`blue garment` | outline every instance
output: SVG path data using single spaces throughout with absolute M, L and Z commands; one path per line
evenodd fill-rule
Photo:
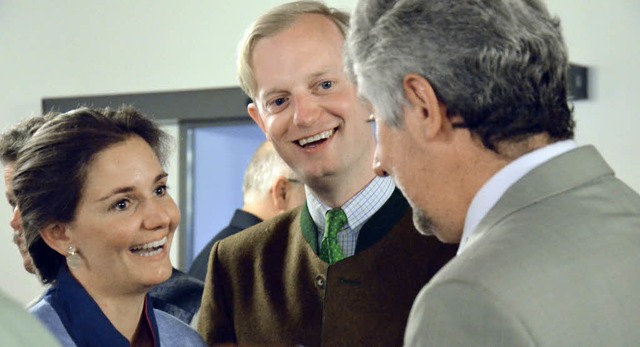
M 181 271 L 174 268 L 170 279 L 156 286 L 150 290 L 148 294 L 150 304 L 156 309 L 166 312 L 182 321 L 188 325 L 191 323 L 193 317 L 198 310 L 200 306 L 204 283 L 200 280 L 192 277 Z
M 59 270 L 55 285 L 49 289 L 41 300 L 32 307 L 29 311 L 42 321 L 45 326 L 55 335 L 64 346 L 130 346 L 129 341 L 121 334 L 117 330 L 104 314 L 97 304 L 80 284 L 72 277 L 64 264 Z M 164 312 L 152 308 L 145 299 L 144 312 L 145 321 L 153 335 L 155 346 L 205 346 L 201 337 L 191 328 L 174 317 Z

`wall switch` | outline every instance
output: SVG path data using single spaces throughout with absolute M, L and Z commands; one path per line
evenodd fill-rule
M 585 66 L 570 64 L 568 74 L 568 100 L 575 100 L 588 99 L 588 68 Z

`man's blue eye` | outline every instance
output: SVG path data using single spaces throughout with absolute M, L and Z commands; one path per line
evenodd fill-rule
M 278 98 L 276 99 L 275 99 L 273 103 L 277 106 L 282 106 L 280 105 L 284 104 L 285 100 L 284 98 Z
M 329 89 L 332 87 L 333 83 L 330 81 L 326 81 L 321 83 L 321 87 L 324 89 Z

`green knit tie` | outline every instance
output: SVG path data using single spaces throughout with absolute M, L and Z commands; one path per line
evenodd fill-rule
M 337 237 L 338 232 L 340 231 L 347 222 L 347 216 L 341 208 L 330 209 L 326 214 L 326 222 L 325 229 L 320 249 L 320 257 L 326 262 L 330 264 L 336 263 L 344 258 L 343 252 L 338 242 Z

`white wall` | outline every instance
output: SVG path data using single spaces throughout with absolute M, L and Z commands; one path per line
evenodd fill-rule
M 178 90 L 235 86 L 235 51 L 246 27 L 260 14 L 277 4 L 287 2 L 282 0 L 187 1 L 169 2 L 116 0 L 107 2 L 62 0 L 54 2 L 44 1 L 33 2 L 7 1 L 0 2 L 0 131 L 4 131 L 18 120 L 41 112 L 41 98 L 47 97 Z M 0 234 L 0 289 L 23 303 L 27 303 L 42 291 L 37 280 L 23 270 L 18 252 L 11 240 L 9 207 L 0 202 L 0 225 L 4 225 Z M 173 162 L 169 176 L 176 180 L 172 185 L 172 196 L 178 197 L 177 162 Z M 351 0 L 326 2 L 339 8 L 350 9 Z M 164 128 L 177 135 L 175 125 L 164 125 Z M 4 197 L 4 185 L 0 191 Z
M 193 1 L 170 2 L 114 0 L 108 2 L 63 0 L 52 2 L 4 1 L 0 3 L 0 130 L 4 130 L 22 118 L 41 113 L 40 100 L 45 97 L 177 90 L 233 86 L 237 84 L 235 76 L 235 50 L 246 26 L 265 10 L 284 1 L 276 0 Z M 594 143 L 600 148 L 618 174 L 636 189 L 640 191 L 639 163 L 634 157 L 634 148 L 640 147 L 640 141 L 633 132 L 640 127 L 640 105 L 636 102 L 637 93 L 632 84 L 640 79 L 640 70 L 634 66 L 640 59 L 640 46 L 636 43 L 640 34 L 640 23 L 635 19 L 640 13 L 640 4 L 637 0 L 587 1 L 548 0 L 549 9 L 561 17 L 572 61 L 592 67 L 591 100 L 576 103 L 575 112 L 578 123 L 577 139 L 581 143 Z M 0 289 L 23 303 L 29 301 L 42 290 L 34 277 L 24 272 L 8 226 L 9 206 L 0 204 L 0 223 L 6 231 L 0 233 Z M 346 10 L 352 7 L 353 0 L 334 0 L 326 3 Z M 177 196 L 177 164 L 172 164 L 173 194 Z M 175 128 L 168 124 L 167 129 L 175 134 Z M 4 187 L 0 187 L 0 194 L 4 195 Z
M 576 138 L 580 144 L 595 144 L 620 178 L 637 191 L 640 191 L 640 162 L 634 153 L 640 145 L 638 133 L 640 129 L 640 88 L 636 84 L 640 79 L 640 69 L 638 65 L 640 58 L 640 22 L 637 18 L 640 14 L 640 0 L 590 1 L 546 0 L 550 11 L 557 14 L 561 19 L 566 42 L 569 48 L 570 60 L 590 67 L 590 100 L 576 102 L 574 113 L 577 124 Z

